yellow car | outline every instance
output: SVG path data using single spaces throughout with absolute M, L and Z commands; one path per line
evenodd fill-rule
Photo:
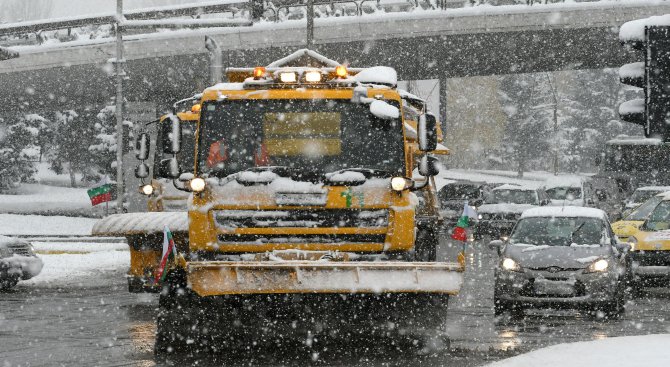
M 660 194 L 661 201 L 654 208 L 648 217 L 643 223 L 628 240 L 632 247 L 630 252 L 631 266 L 634 282 L 634 288 L 644 285 L 659 283 L 658 285 L 665 284 L 667 285 L 670 278 L 670 194 Z
M 622 219 L 612 224 L 612 229 L 621 242 L 628 242 L 630 236 L 632 236 L 644 222 L 657 205 L 663 200 L 665 194 L 657 194 L 640 205 Z

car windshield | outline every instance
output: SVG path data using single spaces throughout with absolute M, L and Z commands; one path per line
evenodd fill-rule
M 573 200 L 581 198 L 581 189 L 578 187 L 555 187 L 545 190 L 550 199 L 555 200 Z
M 186 172 L 192 172 L 194 167 L 195 134 L 196 126 L 195 121 L 187 121 L 181 120 L 182 132 L 181 147 L 180 152 L 176 155 L 180 169 Z M 172 154 L 164 153 L 163 148 L 164 141 L 163 136 L 167 135 L 171 129 L 170 119 L 167 119 L 159 123 L 158 130 L 159 128 L 158 135 L 156 142 L 155 158 L 154 167 L 158 167 L 161 160 L 172 158 Z M 166 178 L 160 176 L 156 170 L 154 170 L 154 178 Z
M 203 107 L 198 154 L 198 170 L 201 175 L 222 177 L 238 172 L 262 166 L 281 166 L 302 171 L 309 170 L 315 174 L 320 174 L 348 169 L 361 168 L 376 170 L 391 175 L 404 174 L 404 150 L 403 133 L 400 119 L 383 120 L 371 114 L 368 105 L 352 103 L 348 100 L 322 100 L 227 100 L 205 103 Z M 394 101 L 386 101 L 397 106 Z
M 653 197 L 655 195 L 659 193 L 659 191 L 655 190 L 636 190 L 633 194 L 629 200 L 630 203 L 642 203 Z
M 454 184 L 448 184 L 442 189 L 440 193 L 441 199 L 446 200 L 463 200 L 476 199 L 480 197 L 480 190 L 479 186 L 472 185 Z
M 662 201 L 662 197 L 654 196 L 640 205 L 627 216 L 623 219 L 629 221 L 644 221 L 649 215 L 656 206 Z
M 488 202 L 495 204 L 505 203 L 524 204 L 538 204 L 538 198 L 536 192 L 531 190 L 517 190 L 503 189 L 493 190 L 492 198 Z
M 642 229 L 648 231 L 652 231 L 665 230 L 670 229 L 670 201 L 661 201 L 653 210 L 641 228 Z
M 516 244 L 543 245 L 554 246 L 570 246 L 571 244 L 586 245 L 600 244 L 607 243 L 607 231 L 603 221 L 597 218 L 585 217 L 531 217 L 521 219 L 515 227 L 509 239 L 509 243 Z

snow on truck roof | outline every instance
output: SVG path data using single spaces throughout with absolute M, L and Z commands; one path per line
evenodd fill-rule
M 639 19 L 627 22 L 622 25 L 619 31 L 619 38 L 621 42 L 632 41 L 645 41 L 645 27 L 650 26 L 670 26 L 670 14 L 665 15 L 657 16 L 648 17 L 650 18 Z
M 662 144 L 662 140 L 657 138 L 648 138 L 632 136 L 619 136 L 615 139 L 611 139 L 606 142 L 607 145 L 658 145 Z
M 636 191 L 656 191 L 663 192 L 670 191 L 670 186 L 643 186 L 645 187 L 640 187 L 635 190 Z
M 599 209 L 593 208 L 569 206 L 562 207 L 554 206 L 547 206 L 545 207 L 539 207 L 526 210 L 522 213 L 521 218 L 536 217 L 583 217 L 596 218 L 604 220 L 608 220 L 605 212 Z
M 493 191 L 500 190 L 507 190 L 528 191 L 535 191 L 536 188 L 527 185 L 523 185 L 506 183 L 506 184 L 501 185 L 496 187 L 492 189 Z

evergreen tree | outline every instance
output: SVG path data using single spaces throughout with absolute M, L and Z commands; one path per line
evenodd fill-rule
M 93 127 L 94 131 L 92 141 L 88 148 L 88 150 L 97 166 L 97 172 L 100 176 L 107 175 L 111 177 L 115 177 L 116 171 L 116 151 L 117 153 L 116 131 L 115 106 L 105 106 L 95 117 Z M 132 138 L 131 133 L 133 124 L 129 121 L 124 121 L 124 141 L 127 145 L 122 149 L 125 154 L 130 151 Z
M 88 142 L 92 140 L 94 130 L 87 121 L 87 117 L 90 118 L 95 116 L 88 110 L 84 111 L 81 116 L 73 110 L 67 110 L 69 111 L 57 112 L 55 116 L 56 126 L 55 137 L 49 159 L 51 170 L 58 174 L 63 174 L 66 170 L 69 175 L 71 187 L 76 187 L 76 173 L 82 173 L 85 177 L 94 165 L 91 155 L 88 150 Z
M 40 130 L 45 126 L 45 119 L 38 115 L 23 115 L 14 124 L 10 124 L 5 131 L 0 142 L 0 188 L 9 188 L 18 186 L 22 182 L 29 182 L 33 177 L 35 170 L 34 163 L 38 160 L 40 152 L 39 143 Z

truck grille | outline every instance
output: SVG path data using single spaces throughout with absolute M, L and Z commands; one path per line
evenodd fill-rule
M 382 228 L 388 226 L 388 210 L 384 209 L 376 210 L 361 210 L 339 209 L 326 210 L 321 209 L 317 210 L 219 210 L 214 212 L 214 219 L 219 228 L 230 230 L 238 228 L 344 228 L 348 227 L 361 228 Z
M 226 235 L 218 235 L 219 241 L 225 243 L 250 244 L 265 244 L 270 243 L 277 244 L 288 243 L 292 244 L 315 243 L 335 244 L 342 243 L 384 243 L 385 239 L 385 235 L 375 235 L 365 234 L 359 235 L 355 234 L 341 235 L 327 235 L 323 234 L 311 235 L 313 234 L 305 235 L 234 235 L 236 234 Z

